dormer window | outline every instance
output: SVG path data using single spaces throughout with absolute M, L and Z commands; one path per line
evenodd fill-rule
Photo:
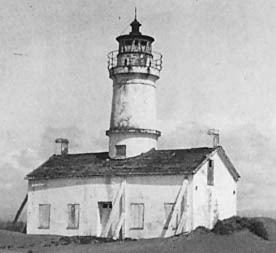
M 212 159 L 208 160 L 207 176 L 207 184 L 213 186 L 214 184 L 214 160 L 210 160 Z
M 116 153 L 116 157 L 126 157 L 126 145 L 115 145 Z

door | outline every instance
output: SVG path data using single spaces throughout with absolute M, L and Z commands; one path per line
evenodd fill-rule
M 101 230 L 101 234 L 103 230 L 107 224 L 107 223 L 109 219 L 112 208 L 112 202 L 98 202 L 99 212 L 100 218 Z

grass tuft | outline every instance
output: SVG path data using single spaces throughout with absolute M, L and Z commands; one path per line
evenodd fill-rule
M 228 219 L 218 221 L 212 230 L 215 234 L 224 235 L 228 235 L 233 233 L 237 231 L 241 231 L 242 230 L 247 229 L 254 234 L 266 240 L 268 240 L 268 233 L 263 223 L 259 220 L 255 218 L 249 218 L 243 217 L 235 216 Z

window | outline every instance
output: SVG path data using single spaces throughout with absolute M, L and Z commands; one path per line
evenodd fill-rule
M 139 41 L 138 40 L 134 40 L 134 49 L 133 47 L 134 51 L 139 51 Z
M 126 155 L 126 145 L 117 145 L 115 146 L 116 150 L 116 156 L 121 157 L 125 157 Z
M 126 46 L 131 46 L 132 45 L 132 41 L 130 40 L 126 40 L 125 43 Z
M 112 202 L 104 202 L 100 201 L 102 202 L 98 202 L 99 213 L 100 219 L 100 223 L 102 227 L 102 229 L 105 228 L 107 223 L 108 223 L 112 209 Z
M 210 185 L 214 185 L 214 161 L 210 159 L 208 162 L 207 177 L 207 184 Z
M 42 229 L 49 229 L 50 227 L 50 204 L 39 204 L 39 228 Z
M 68 204 L 68 225 L 67 229 L 78 229 L 79 227 L 79 215 L 80 205 L 78 204 Z
M 99 202 L 102 204 L 102 208 L 106 208 L 111 209 L 112 207 L 112 202 Z
M 174 205 L 174 203 L 164 203 L 165 219 L 164 225 L 164 229 L 168 229 L 169 222 L 170 222 L 173 209 Z M 172 226 L 172 229 L 176 230 L 175 229 L 177 228 L 178 218 L 178 213 L 177 213 L 174 219 L 175 220 L 171 222 Z
M 130 229 L 143 229 L 144 227 L 144 204 L 142 203 L 131 203 L 130 210 L 131 220 L 131 224 Z
M 125 50 L 126 52 L 131 51 L 132 43 L 132 41 L 130 40 L 126 40 L 125 43 Z
M 141 41 L 141 49 L 142 51 L 146 51 L 146 47 L 147 43 L 146 41 Z
M 146 46 L 147 44 L 147 42 L 145 41 L 141 41 L 141 45 L 143 46 Z

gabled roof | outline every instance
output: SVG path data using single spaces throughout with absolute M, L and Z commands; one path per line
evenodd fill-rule
M 36 169 L 26 176 L 27 179 L 47 179 L 64 178 L 81 177 L 104 176 L 123 176 L 146 175 L 175 175 L 180 174 L 187 175 L 195 173 L 213 152 L 217 152 L 236 181 L 239 177 L 239 175 L 225 153 L 222 147 L 211 148 L 205 147 L 200 148 L 167 150 L 157 150 L 153 149 L 138 156 L 124 159 L 109 159 L 108 152 L 58 155 L 53 155 L 44 163 Z

